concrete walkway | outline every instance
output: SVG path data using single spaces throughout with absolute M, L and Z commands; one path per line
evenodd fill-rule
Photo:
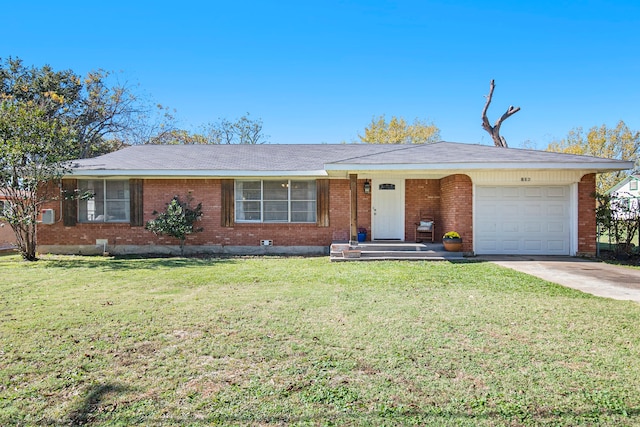
M 598 296 L 621 300 L 629 300 L 640 302 L 640 269 L 612 265 L 600 262 L 571 257 L 533 256 L 478 256 L 477 260 L 485 260 L 509 268 L 535 276 L 548 281 Z

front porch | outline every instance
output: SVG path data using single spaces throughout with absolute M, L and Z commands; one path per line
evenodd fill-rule
M 457 231 L 463 237 L 463 253 L 473 253 L 473 235 L 472 231 L 473 215 L 473 184 L 468 176 L 460 174 L 447 175 L 435 178 L 430 175 L 420 178 L 417 172 L 407 177 L 399 177 L 392 174 L 379 174 L 365 172 L 360 174 L 349 174 L 349 185 L 350 209 L 348 234 L 334 232 L 332 242 L 339 242 L 345 240 L 356 246 L 359 231 L 364 229 L 367 233 L 366 239 L 372 239 L 374 243 L 391 241 L 406 242 L 415 242 L 419 237 L 416 233 L 416 225 L 427 216 L 433 220 L 433 236 L 436 242 L 440 241 L 441 236 L 450 231 Z M 415 254 L 398 254 L 402 256 L 423 256 L 424 247 L 418 250 L 410 246 L 400 252 L 419 252 Z M 429 247 L 433 252 L 432 256 L 437 257 L 443 252 L 441 248 Z M 366 247 L 365 253 L 376 249 Z M 398 248 L 394 248 L 388 251 L 395 252 Z
M 463 252 L 446 252 L 442 243 L 421 243 L 394 241 L 369 241 L 367 242 L 359 242 L 356 246 L 351 245 L 347 242 L 336 242 L 331 245 L 330 256 L 331 262 L 352 261 L 400 260 L 421 261 L 458 261 L 464 259 Z M 352 252 L 348 253 L 343 253 L 344 250 Z

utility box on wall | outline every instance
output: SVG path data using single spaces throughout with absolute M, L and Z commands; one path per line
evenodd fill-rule
M 42 221 L 41 219 L 42 224 L 54 224 L 55 220 L 55 211 L 52 209 L 43 209 L 42 212 Z

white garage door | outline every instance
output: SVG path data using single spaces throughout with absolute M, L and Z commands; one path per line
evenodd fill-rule
M 476 193 L 475 253 L 480 254 L 524 254 L 547 255 L 570 255 L 570 186 L 525 186 L 521 187 L 477 186 Z

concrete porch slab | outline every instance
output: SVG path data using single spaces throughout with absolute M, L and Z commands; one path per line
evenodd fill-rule
M 367 242 L 359 242 L 357 246 L 349 246 L 348 242 L 335 242 L 331 245 L 330 256 L 331 261 L 341 262 L 344 261 L 364 261 L 387 260 L 410 260 L 414 261 L 425 260 L 432 261 L 461 260 L 465 258 L 463 252 L 447 252 L 441 243 L 423 243 L 392 241 L 369 241 Z M 351 257 L 344 256 L 342 251 L 349 248 L 359 251 L 359 256 Z

